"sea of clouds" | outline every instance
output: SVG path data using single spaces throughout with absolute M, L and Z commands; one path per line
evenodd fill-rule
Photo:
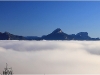
M 100 74 L 100 41 L 0 41 L 0 72 L 1 74 L 4 69 L 7 62 L 8 63 L 8 67 L 12 67 L 13 70 L 15 74 L 49 74 Z

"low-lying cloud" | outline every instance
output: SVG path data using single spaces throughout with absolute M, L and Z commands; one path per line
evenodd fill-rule
M 8 63 L 9 67 L 12 67 L 14 71 L 14 73 L 19 74 L 53 74 L 99 74 L 100 72 L 100 41 L 0 41 L 0 72 L 1 74 L 4 68 L 6 63 Z

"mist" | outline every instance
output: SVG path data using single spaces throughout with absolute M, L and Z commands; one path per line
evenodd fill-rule
M 6 66 L 6 63 L 8 63 L 8 67 L 12 67 L 14 73 L 17 74 L 51 74 L 99 74 L 100 72 L 100 41 L 0 41 L 0 73 L 2 73 L 2 72 Z

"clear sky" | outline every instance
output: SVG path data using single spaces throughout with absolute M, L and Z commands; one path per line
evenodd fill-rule
M 65 33 L 70 34 L 81 32 L 88 32 L 90 37 L 100 37 L 100 1 L 81 1 L 47 1 L 18 1 L 0 1 L 0 32 L 4 32 L 7 31 L 13 34 L 27 36 L 40 36 L 45 35 L 51 33 L 54 29 L 59 28 L 61 28 Z

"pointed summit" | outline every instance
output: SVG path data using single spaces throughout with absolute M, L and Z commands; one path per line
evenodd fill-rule
M 42 39 L 49 40 L 65 40 L 67 38 L 68 40 L 67 36 L 69 36 L 65 33 L 59 28 L 56 29 L 51 33 L 43 37 Z
M 51 33 L 63 33 L 63 32 L 60 28 L 58 28 L 56 29 Z

